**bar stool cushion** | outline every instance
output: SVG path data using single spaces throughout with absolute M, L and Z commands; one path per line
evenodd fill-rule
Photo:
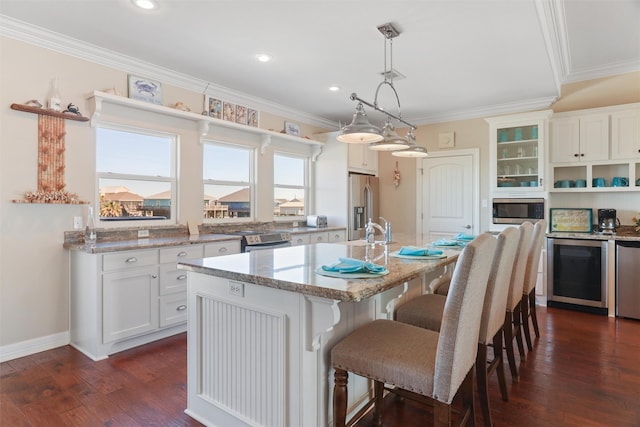
M 349 340 L 344 340 L 337 344 L 332 351 L 332 362 L 334 366 L 381 382 L 393 384 L 403 389 L 430 396 L 434 387 L 433 381 L 437 346 L 439 336 L 437 332 L 429 331 L 407 324 L 403 324 L 389 320 L 381 319 L 367 324 L 359 328 L 349 336 Z M 362 356 L 366 349 L 366 357 Z

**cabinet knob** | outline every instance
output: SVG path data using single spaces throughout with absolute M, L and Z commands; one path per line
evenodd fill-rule
M 574 157 L 579 157 L 579 154 L 578 153 L 574 153 Z
M 187 276 L 188 275 L 182 274 L 178 276 L 177 275 L 177 280 L 186 280 Z
M 188 252 L 182 251 L 178 253 L 177 256 L 178 257 L 184 257 L 188 254 L 186 253 Z
M 585 156 L 584 153 L 581 153 L 580 156 L 583 157 Z
M 136 257 L 133 257 L 126 259 L 125 263 L 133 263 L 137 262 L 137 258 Z
M 153 274 L 151 277 L 154 279 L 158 278 L 158 275 L 157 274 Z
M 176 310 L 179 311 L 183 311 L 187 309 L 187 306 L 183 304 L 184 305 L 180 305 L 176 307 Z
M 222 253 L 226 252 L 227 250 L 227 248 L 225 247 L 221 247 L 220 249 L 219 247 L 219 252 Z

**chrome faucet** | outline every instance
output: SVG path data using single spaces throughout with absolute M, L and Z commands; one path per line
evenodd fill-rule
M 379 217 L 386 223 L 384 228 L 380 225 L 371 221 L 371 218 L 370 218 L 366 228 L 366 239 L 367 243 L 375 243 L 375 233 L 374 228 L 378 230 L 383 234 L 385 239 L 383 243 L 387 244 L 391 243 L 391 225 L 385 218 Z
M 385 243 L 388 244 L 392 242 L 391 223 L 381 216 L 380 218 L 383 222 L 384 220 L 384 229 Z

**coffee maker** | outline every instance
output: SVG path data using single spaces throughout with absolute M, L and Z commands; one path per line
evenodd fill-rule
M 616 227 L 620 225 L 619 221 L 616 216 L 616 209 L 598 209 L 598 232 L 605 234 L 616 234 Z

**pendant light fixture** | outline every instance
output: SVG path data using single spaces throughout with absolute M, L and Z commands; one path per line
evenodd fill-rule
M 391 154 L 397 157 L 420 158 L 424 158 L 428 156 L 427 150 L 423 147 L 417 145 L 413 131 L 411 128 L 406 137 L 410 144 L 409 148 L 397 151 L 393 151 Z
M 336 140 L 347 143 L 370 143 L 369 148 L 373 150 L 398 152 L 412 148 L 411 141 L 405 137 L 398 136 L 391 121 L 393 119 L 408 126 L 410 130 L 409 135 L 411 135 L 416 126 L 402 119 L 401 107 L 398 94 L 393 84 L 393 41 L 400 33 L 390 22 L 377 27 L 384 37 L 384 80 L 377 87 L 373 104 L 358 97 L 356 93 L 351 94 L 350 99 L 358 102 L 352 123 L 343 127 Z M 395 95 L 398 108 L 398 115 L 393 114 L 378 105 L 378 95 L 382 86 L 389 86 Z M 382 130 L 368 122 L 364 111 L 364 104 L 386 115 L 387 119 Z M 387 49 L 390 53 L 390 66 L 387 70 Z M 415 146 L 415 137 L 412 144 Z

